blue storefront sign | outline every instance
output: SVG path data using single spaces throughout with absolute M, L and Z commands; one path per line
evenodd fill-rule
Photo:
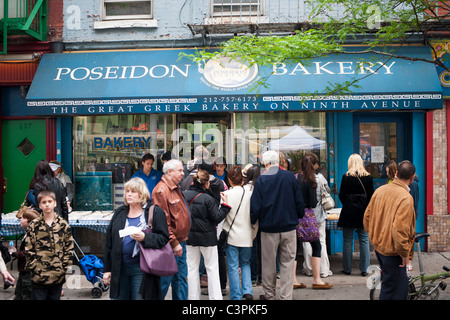
M 425 62 L 391 58 L 382 56 L 338 54 L 315 59 L 309 63 L 294 62 L 268 67 L 253 66 L 249 67 L 225 57 L 217 61 L 208 61 L 200 66 L 185 58 L 179 59 L 180 50 L 156 50 L 152 51 L 134 51 L 46 54 L 42 59 L 27 96 L 27 115 L 82 115 L 152 113 L 282 111 L 417 110 L 442 108 L 442 91 L 434 65 Z M 341 83 L 355 79 L 360 79 L 358 88 L 352 88 L 351 94 L 335 96 L 324 94 L 326 87 L 334 83 Z M 432 56 L 428 47 L 408 47 L 401 53 L 413 58 L 427 58 Z M 255 91 L 255 82 L 266 78 L 267 86 L 261 86 Z M 193 51 L 184 50 L 187 54 Z

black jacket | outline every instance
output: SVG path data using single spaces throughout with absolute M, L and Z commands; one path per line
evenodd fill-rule
M 302 181 L 302 178 L 303 174 L 299 173 L 297 177 L 298 181 L 300 184 L 300 186 L 303 198 L 305 208 L 314 208 L 316 207 L 318 202 L 317 197 L 316 188 L 313 188 L 312 184 L 310 182 L 306 182 Z
M 37 207 L 39 207 L 38 203 L 37 198 L 40 192 L 46 190 L 51 191 L 55 193 L 57 206 L 55 208 L 55 212 L 61 216 L 68 222 L 68 208 L 66 199 L 67 193 L 66 195 L 66 190 L 64 186 L 61 181 L 55 178 L 45 178 L 45 185 L 39 182 L 35 183 L 33 189 Z
M 105 241 L 104 255 L 103 259 L 104 265 L 104 272 L 111 272 L 110 297 L 115 298 L 119 297 L 119 283 L 122 261 L 122 250 L 123 238 L 119 238 L 119 230 L 121 230 L 125 227 L 129 206 L 124 205 L 115 210 L 114 214 L 107 229 Z M 161 249 L 169 240 L 169 235 L 166 216 L 164 211 L 156 205 L 154 208 L 152 232 L 145 234 L 145 238 L 142 244 L 147 248 Z M 145 218 L 148 222 L 148 214 L 151 202 L 148 202 L 144 210 Z
M 231 209 L 229 206 L 222 204 L 218 206 L 214 199 L 202 189 L 191 186 L 189 190 L 183 192 L 189 207 L 191 218 L 191 226 L 187 242 L 188 245 L 197 246 L 214 246 L 218 244 L 216 226 L 224 219 Z
M 362 194 L 367 193 L 367 204 L 369 203 L 374 191 L 372 176 L 361 176 L 360 180 L 356 177 L 345 174 L 342 178 L 339 194 L 339 198 L 343 206 L 342 207 L 338 223 L 338 227 L 355 228 L 363 228 L 363 219 L 365 208 L 360 208 L 353 199 L 353 195 Z

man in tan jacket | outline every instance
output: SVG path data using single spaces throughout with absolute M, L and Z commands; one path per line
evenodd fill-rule
M 166 215 L 169 233 L 169 240 L 175 255 L 178 267 L 178 271 L 175 275 L 168 277 L 161 277 L 161 287 L 163 299 L 167 293 L 169 286 L 172 285 L 172 300 L 187 300 L 188 289 L 187 282 L 186 240 L 187 240 L 190 228 L 190 218 L 188 208 L 178 184 L 183 177 L 184 173 L 182 162 L 175 159 L 171 159 L 163 165 L 163 175 L 160 182 L 154 188 L 152 194 L 152 202 L 164 210 Z
M 409 192 L 409 187 L 414 180 L 415 168 L 411 162 L 404 161 L 399 164 L 396 179 L 391 183 L 378 188 L 373 195 L 364 215 L 364 228 L 368 232 L 370 241 L 373 245 L 383 274 L 383 278 L 380 295 L 380 299 L 387 300 L 400 300 L 407 299 L 408 291 L 408 280 L 406 272 L 406 266 L 413 256 L 414 248 L 415 224 L 415 216 L 413 199 Z

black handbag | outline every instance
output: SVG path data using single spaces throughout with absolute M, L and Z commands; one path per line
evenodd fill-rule
M 229 232 L 231 229 L 233 225 L 240 208 L 243 198 L 243 197 L 245 193 L 245 190 L 242 186 L 243 191 L 242 195 L 238 208 L 228 231 L 224 229 L 223 228 L 219 236 L 218 245 L 224 249 L 227 247 L 228 243 L 228 238 Z

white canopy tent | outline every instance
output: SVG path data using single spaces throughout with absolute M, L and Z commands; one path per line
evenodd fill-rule
M 279 139 L 270 141 L 269 140 L 268 147 L 269 150 L 281 151 L 300 150 L 305 150 L 326 149 L 326 142 L 314 137 L 309 134 L 302 128 L 298 125 L 294 125 L 288 134 Z

